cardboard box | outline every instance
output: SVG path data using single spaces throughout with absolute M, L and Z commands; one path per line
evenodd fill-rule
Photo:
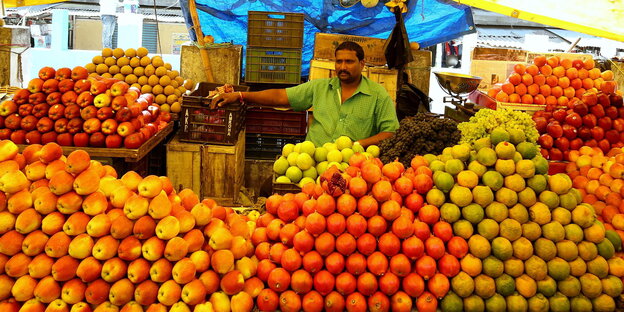
M 366 63 L 379 66 L 386 66 L 386 61 L 384 51 L 385 39 L 349 35 L 337 34 L 317 33 L 315 36 L 314 50 L 313 59 L 331 60 L 335 60 L 335 49 L 341 43 L 345 41 L 352 41 L 361 45 L 364 51 Z

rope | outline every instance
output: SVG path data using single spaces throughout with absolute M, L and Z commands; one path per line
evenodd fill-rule
M 23 80 L 23 73 L 22 66 L 23 68 L 22 59 L 22 54 L 27 51 L 30 47 L 28 46 L 23 45 L 5 44 L 0 44 L 0 52 L 7 52 L 12 53 L 17 55 L 17 79 L 19 86 L 22 86 Z M 12 50 L 14 48 L 24 48 L 24 50 L 20 52 L 16 52 Z

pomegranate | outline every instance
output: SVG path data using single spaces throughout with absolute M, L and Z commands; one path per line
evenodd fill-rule
M 298 294 L 305 294 L 311 291 L 313 284 L 313 279 L 311 275 L 307 271 L 303 270 L 298 270 L 292 273 L 291 280 L 291 289 Z
M 264 288 L 266 289 L 261 290 L 257 297 L 256 303 L 259 310 L 262 311 L 276 311 L 278 307 L 279 303 L 279 297 L 276 292 L 268 288 Z
M 390 267 L 390 271 L 400 277 L 403 277 L 410 273 L 412 269 L 410 261 L 408 257 L 403 254 L 397 254 L 391 258 L 389 266 Z
M 378 285 L 377 278 L 373 274 L 369 272 L 366 272 L 358 276 L 357 281 L 357 289 L 362 295 L 367 296 L 371 296 L 376 290 L 377 292 Z
M 416 305 L 418 311 L 429 312 L 435 312 L 437 309 L 437 301 L 435 297 L 435 296 L 428 292 L 424 292 L 417 300 Z
M 304 270 L 305 270 L 311 273 L 315 273 L 320 271 L 323 267 L 324 263 L 324 261 L 321 255 L 316 251 L 310 251 L 303 256 L 302 263 Z
M 354 253 L 347 258 L 346 263 L 346 268 L 348 272 L 356 276 L 361 274 L 366 271 L 367 265 L 367 259 L 363 255 L 358 253 Z
M 435 236 L 439 238 L 445 243 L 449 241 L 453 236 L 453 231 L 452 226 L 448 223 L 444 221 L 440 221 L 436 223 L 435 223 L 433 227 L 433 232 Z
M 389 265 L 387 257 L 382 252 L 377 251 L 372 254 L 366 259 L 368 271 L 378 276 L 380 276 L 386 273 Z M 434 267 L 435 265 L 435 259 L 434 261 Z
M 411 236 L 402 242 L 402 247 L 401 249 L 402 253 L 412 260 L 415 260 L 421 257 L 424 253 L 424 244 L 419 238 L 415 236 Z
M 337 290 L 342 296 L 348 295 L 355 291 L 356 287 L 356 283 L 357 281 L 355 277 L 351 274 L 347 272 L 342 272 L 344 273 L 340 273 L 336 278 L 335 283 L 336 292 Z
M 366 312 L 367 308 L 366 299 L 363 295 L 357 292 L 355 292 L 346 297 L 346 301 L 345 299 L 346 309 L 349 312 Z
M 285 269 L 281 268 L 277 268 L 270 272 L 267 282 L 268 286 L 273 290 L 278 293 L 286 291 L 290 285 L 290 274 Z
M 401 284 L 400 280 L 398 276 L 390 272 L 389 272 L 380 277 L 378 281 L 379 286 L 379 290 L 385 294 L 386 295 L 390 296 L 397 292 L 400 288 Z
M 402 291 L 398 291 L 398 292 L 394 294 L 391 298 L 391 310 L 394 312 L 410 312 L 412 307 L 412 300 L 409 295 Z
M 404 201 L 405 201 L 405 206 L 409 209 L 415 213 L 418 213 L 419 211 L 422 207 L 424 203 L 424 199 L 423 198 L 420 194 L 416 193 L 412 193 L 407 196 Z
M 364 234 L 358 238 L 356 244 L 358 252 L 365 255 L 369 255 L 373 253 L 376 249 L 377 247 L 377 240 L 373 235 L 369 233 Z
M 389 257 L 396 255 L 400 251 L 401 247 L 401 242 L 397 236 L 390 232 L 384 234 L 379 237 L 378 244 L 379 251 L 380 251 L 385 255 Z
M 284 251 L 281 258 L 281 264 L 282 268 L 283 268 L 290 272 L 293 272 L 297 270 L 301 267 L 302 262 L 302 258 L 297 250 L 291 248 Z
M 369 218 L 367 223 L 368 233 L 372 234 L 373 236 L 378 237 L 385 233 L 387 229 L 387 222 L 382 216 L 376 215 L 370 218 Z
M 293 246 L 293 239 L 296 234 L 300 231 L 299 227 L 293 223 L 289 223 L 284 226 L 280 231 L 279 238 L 280 236 L 280 241 L 287 246 Z
M 279 206 L 277 210 L 277 214 L 279 218 L 285 222 L 290 222 L 296 219 L 299 215 L 299 207 L 295 201 L 283 201 Z
M 425 205 L 420 209 L 418 213 L 418 217 L 421 221 L 426 223 L 430 225 L 435 223 L 439 221 L 440 217 L 440 213 L 438 208 L 436 206 L 432 205 Z
M 317 212 L 326 217 L 330 215 L 335 212 L 336 208 L 336 204 L 335 199 L 331 196 L 327 194 L 322 194 L 317 200 Z
M 448 252 L 452 255 L 459 259 L 461 259 L 468 253 L 469 249 L 469 248 L 468 244 L 464 238 L 457 236 L 455 236 L 448 241 L 447 246 Z
M 440 238 L 433 236 L 432 236 L 425 241 L 425 246 L 426 254 L 432 257 L 437 260 L 438 259 L 442 257 L 445 253 L 445 249 L 444 242 Z
M 449 280 L 445 275 L 438 273 L 433 276 L 427 283 L 427 289 L 436 297 L 440 299 L 444 297 L 449 290 L 450 286 Z
M 429 225 L 419 220 L 415 220 L 414 223 L 414 235 L 420 239 L 420 240 L 425 241 L 431 236 Z
M 334 276 L 329 272 L 323 269 L 314 275 L 314 289 L 322 295 L 326 295 L 330 293 L 334 288 L 335 280 Z
M 293 247 L 298 251 L 305 254 L 306 253 L 310 251 L 311 251 L 314 246 L 314 242 L 315 240 L 314 238 L 309 232 L 305 231 L 299 231 L 293 238 Z
M 326 218 L 326 223 L 327 231 L 335 236 L 337 236 L 341 234 L 345 231 L 346 227 L 346 221 L 345 216 L 339 213 L 335 213 Z M 343 196 L 347 195 L 349 194 L 345 194 Z
M 409 296 L 414 297 L 419 297 L 423 292 L 425 287 L 425 283 L 423 279 L 419 274 L 415 273 L 409 273 L 402 281 L 402 288 Z
M 361 197 L 358 201 L 358 212 L 363 216 L 369 218 L 374 216 L 378 213 L 379 205 L 376 199 L 369 195 L 368 195 Z
M 328 294 L 325 296 L 324 307 L 326 312 L 340 312 L 344 311 L 345 307 L 345 301 L 344 297 L 337 292 L 336 291 L 332 291 L 332 292 Z
M 324 304 L 324 300 L 322 295 L 315 291 L 311 291 L 307 293 L 303 296 L 302 303 L 302 310 L 306 312 L 319 312 L 323 311 Z
M 408 217 L 404 216 L 399 217 L 393 221 L 392 226 L 392 233 L 394 233 L 397 237 L 401 239 L 405 239 L 411 236 L 412 235 L 414 230 L 413 223 Z M 451 231 L 451 237 L 452 235 L 452 229 Z
M 369 297 L 367 302 L 369 311 L 374 312 L 384 312 L 389 311 L 390 307 L 390 301 L 388 297 L 383 293 L 378 291 L 376 293 Z
M 365 233 L 367 229 L 367 222 L 365 218 L 361 214 L 355 213 L 347 218 L 346 223 L 346 228 L 348 232 L 352 235 L 357 238 L 358 237 Z
M 349 194 L 343 194 L 338 198 L 336 202 L 338 213 L 342 214 L 344 216 L 348 216 L 354 213 L 357 207 L 357 201 L 353 195 Z
M 324 216 L 317 212 L 314 212 L 306 217 L 305 228 L 309 233 L 315 236 L 317 236 L 321 234 L 325 231 L 326 225 L 326 221 Z M 269 238 L 271 238 L 270 235 Z
M 460 264 L 457 258 L 454 256 L 450 254 L 446 254 L 438 260 L 438 269 L 440 273 L 450 278 L 453 277 L 459 273 L 460 269 Z
M 282 312 L 297 312 L 301 310 L 301 305 L 302 305 L 300 296 L 293 291 L 289 290 L 282 293 L 279 298 L 279 307 Z
M 335 275 L 337 275 L 344 271 L 345 263 L 344 256 L 338 252 L 333 252 L 325 258 L 325 266 L 326 270 Z
M 436 272 L 436 263 L 435 259 L 430 256 L 426 255 L 417 260 L 416 265 L 416 272 L 426 280 L 427 280 L 433 276 Z

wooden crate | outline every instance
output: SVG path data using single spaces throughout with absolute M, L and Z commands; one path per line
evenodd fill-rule
M 394 102 L 396 101 L 397 83 L 397 70 L 391 70 L 384 67 L 370 67 L 366 66 L 362 71 L 362 75 L 382 85 L 387 91 Z M 309 80 L 324 78 L 330 78 L 335 77 L 335 63 L 334 61 L 311 59 Z
M 213 75 L 215 82 L 223 84 L 227 83 L 239 86 L 240 82 L 242 63 L 242 45 L 234 45 L 229 47 L 211 48 L 207 49 Z M 181 76 L 187 79 L 191 79 L 196 82 L 208 82 L 203 68 L 199 48 L 195 46 L 182 46 L 180 61 Z
M 186 188 L 192 189 L 194 193 L 201 197 L 201 161 L 203 144 L 180 142 L 177 134 L 166 146 L 166 160 L 167 176 L 171 180 L 172 184 L 177 191 Z
M 243 184 L 244 180 L 245 160 L 245 131 L 240 131 L 238 140 L 235 145 L 231 146 L 211 145 L 203 145 L 201 161 L 201 180 L 202 198 L 207 197 L 211 198 L 218 202 L 220 205 L 229 206 L 233 205 L 237 202 L 240 188 Z
M 317 33 L 315 36 L 313 59 L 335 60 L 335 50 L 339 44 L 345 41 L 352 41 L 361 45 L 364 51 L 365 61 L 368 64 L 382 66 L 386 65 L 385 51 L 384 47 L 386 40 L 377 38 L 339 34 Z

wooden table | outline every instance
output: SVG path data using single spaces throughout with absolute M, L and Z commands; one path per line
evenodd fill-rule
M 87 151 L 91 157 L 103 157 L 122 158 L 127 162 L 137 162 L 143 158 L 146 155 L 166 137 L 173 131 L 173 122 L 170 122 L 167 126 L 158 132 L 138 148 L 137 149 L 117 148 L 82 147 L 68 146 L 62 146 L 63 152 L 64 155 L 68 155 L 72 152 L 79 149 Z M 20 152 L 29 145 L 23 144 L 18 144 Z

